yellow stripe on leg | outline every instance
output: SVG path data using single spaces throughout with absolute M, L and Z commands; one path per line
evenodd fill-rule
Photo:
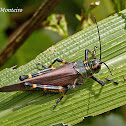
M 32 75 L 30 74 L 28 74 L 28 79 L 32 78 Z
M 33 84 L 33 88 L 37 88 L 37 84 Z
M 43 89 L 44 91 L 48 89 L 46 89 L 47 86 L 45 84 Z
M 31 86 L 30 89 L 32 89 L 37 88 L 37 84 L 33 84 L 32 88 Z

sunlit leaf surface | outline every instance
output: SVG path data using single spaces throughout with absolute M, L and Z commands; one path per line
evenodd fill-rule
M 97 79 L 103 80 L 107 77 L 119 81 L 119 85 L 115 85 L 112 83 L 108 83 L 103 87 L 96 82 L 89 78 L 83 85 L 78 88 L 74 90 L 69 91 L 64 98 L 58 105 L 54 111 L 53 106 L 58 99 L 62 95 L 59 94 L 43 96 L 43 92 L 38 91 L 38 92 L 29 91 L 25 92 L 20 92 L 0 93 L 0 125 L 5 125 L 3 126 L 10 125 L 38 125 L 47 126 L 58 123 L 73 124 L 71 125 L 78 123 L 83 120 L 83 117 L 98 115 L 108 111 L 126 104 L 126 80 L 124 83 L 123 77 L 126 77 L 126 39 L 125 20 L 124 15 L 126 15 L 126 10 L 119 13 L 123 13 L 123 16 L 116 14 L 97 23 L 98 24 L 100 31 L 102 46 L 102 60 L 108 65 L 112 72 L 113 78 L 110 74 L 107 68 L 103 64 L 101 70 L 98 74 L 94 75 Z M 18 68 L 14 70 L 10 69 L 5 69 L 0 72 L 0 87 L 14 83 L 19 81 L 19 76 L 22 75 L 37 72 L 38 70 L 35 63 L 41 63 L 46 66 L 52 63 L 55 58 L 60 58 L 66 60 L 64 61 L 72 62 L 79 59 L 84 60 L 85 50 L 87 48 L 92 51 L 95 45 L 99 46 L 97 29 L 95 24 L 82 31 L 81 31 L 61 41 L 52 47 L 51 47 L 44 52 L 37 56 L 36 58 L 25 65 Z M 96 56 L 99 60 L 99 47 L 96 52 Z M 62 65 L 58 63 L 54 66 Z M 90 59 L 92 58 L 90 55 Z

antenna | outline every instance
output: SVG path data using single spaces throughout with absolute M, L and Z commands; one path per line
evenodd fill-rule
M 95 16 L 94 15 L 95 22 L 97 26 L 98 33 L 100 46 L 100 61 L 101 59 L 101 42 L 99 30 Z
M 111 71 L 109 67 L 108 67 L 106 63 L 102 62 L 101 63 L 101 64 L 104 63 L 108 69 L 111 75 L 113 76 Z
M 94 15 L 95 22 L 97 26 L 98 33 L 100 46 L 100 62 L 101 60 L 101 42 L 99 29 L 97 23 L 95 16 Z M 106 63 L 103 62 L 101 62 L 101 64 L 104 63 L 104 64 L 108 69 L 111 75 L 113 76 L 111 71 L 109 67 L 108 67 Z

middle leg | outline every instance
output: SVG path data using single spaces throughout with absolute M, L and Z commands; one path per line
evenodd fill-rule
M 49 68 L 52 67 L 52 66 L 56 61 L 59 62 L 66 64 L 67 64 L 69 63 L 61 59 L 58 58 L 54 60 L 49 67 Z
M 55 105 L 52 107 L 55 108 L 58 104 L 63 98 L 66 94 L 68 90 L 73 89 L 81 85 L 81 84 L 78 83 L 77 80 L 76 78 L 73 85 L 68 84 L 70 85 L 67 85 L 67 88 L 63 94 L 57 101 Z

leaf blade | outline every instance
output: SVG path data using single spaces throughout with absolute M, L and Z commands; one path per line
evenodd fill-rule
M 58 123 L 62 123 L 69 124 L 73 125 L 83 120 L 83 117 L 87 116 L 98 115 L 102 113 L 118 107 L 122 105 L 126 104 L 126 94 L 125 92 L 126 88 L 125 86 L 126 82 L 123 81 L 123 77 L 125 76 L 126 70 L 126 42 L 125 40 L 126 32 L 124 28 L 125 26 L 124 19 L 116 14 L 98 23 L 100 31 L 102 46 L 102 61 L 105 61 L 107 65 L 111 68 L 113 75 L 113 79 L 119 81 L 119 85 L 116 86 L 111 83 L 109 83 L 103 87 L 102 87 L 91 79 L 87 80 L 82 86 L 74 90 L 69 91 L 62 101 L 59 104 L 54 111 L 52 107 L 61 95 L 61 94 L 54 95 L 50 95 L 43 97 L 41 92 L 20 92 L 4 93 L 0 93 L 0 109 L 1 113 L 0 124 L 9 125 L 50 125 Z M 19 75 L 37 72 L 36 65 L 37 62 L 41 62 L 42 64 L 48 66 L 56 58 L 60 58 L 70 62 L 74 61 L 79 59 L 84 60 L 84 50 L 87 48 L 91 50 L 97 45 L 99 45 L 96 25 L 94 25 L 73 35 L 63 40 L 47 50 L 39 55 L 33 60 L 26 65 L 22 66 L 15 70 L 10 69 L 6 69 L 0 72 L 0 77 L 1 83 L 0 81 L 1 86 L 6 85 L 13 83 L 18 82 Z M 105 77 L 111 77 L 110 74 L 105 66 L 102 66 L 100 73 L 96 74 L 95 77 L 101 79 L 99 80 L 104 80 Z M 96 57 L 99 58 L 99 50 L 96 51 Z M 126 9 L 120 13 L 126 14 Z M 59 64 L 54 65 L 59 67 Z

